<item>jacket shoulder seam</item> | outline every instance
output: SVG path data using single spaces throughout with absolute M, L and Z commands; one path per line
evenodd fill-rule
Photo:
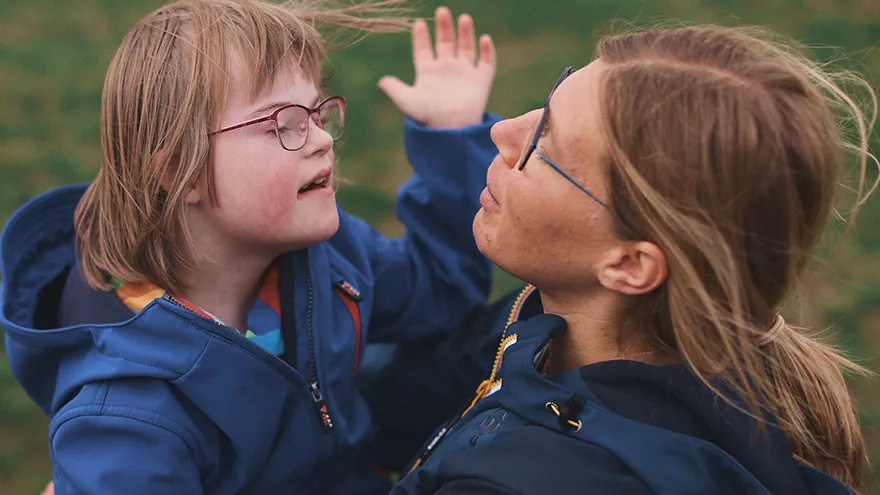
M 75 407 L 59 415 L 52 419 L 50 429 L 50 443 L 52 442 L 57 431 L 66 423 L 79 418 L 90 417 L 111 417 L 124 418 L 140 422 L 163 429 L 177 436 L 187 446 L 192 456 L 197 444 L 196 439 L 189 429 L 174 419 L 156 412 L 141 408 L 126 406 L 106 406 L 105 400 L 111 384 L 102 384 L 96 395 L 96 399 L 90 404 Z

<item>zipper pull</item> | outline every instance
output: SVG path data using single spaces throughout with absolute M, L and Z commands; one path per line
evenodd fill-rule
M 324 431 L 329 433 L 333 426 L 332 420 L 325 400 L 324 399 L 316 381 L 315 381 L 310 384 L 309 388 L 315 408 L 321 422 Z
M 421 451 L 415 461 L 411 465 L 407 473 L 408 474 L 414 471 L 424 462 L 425 462 L 446 435 L 457 422 L 457 418 L 447 422 L 435 435 Z
M 363 297 L 360 291 L 348 282 L 345 280 L 340 280 L 333 285 L 341 291 L 354 302 L 359 303 L 363 301 Z

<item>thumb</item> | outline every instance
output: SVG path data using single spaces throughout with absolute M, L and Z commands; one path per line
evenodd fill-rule
M 379 80 L 378 85 L 381 90 L 388 96 L 397 107 L 405 113 L 407 113 L 409 100 L 409 96 L 413 88 L 396 77 L 392 76 L 384 76 Z

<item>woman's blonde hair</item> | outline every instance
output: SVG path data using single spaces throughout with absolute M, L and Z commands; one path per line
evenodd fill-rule
M 867 146 L 877 107 L 876 96 L 862 80 L 847 74 L 832 75 L 799 51 L 744 30 L 709 26 L 662 28 L 605 37 L 599 42 L 597 56 L 609 66 L 603 77 L 600 102 L 604 131 L 610 146 L 609 181 L 610 201 L 619 235 L 626 239 L 644 239 L 656 243 L 668 257 L 669 277 L 661 288 L 639 299 L 629 313 L 627 329 L 649 329 L 657 344 L 679 356 L 700 380 L 730 402 L 758 417 L 775 423 L 787 435 L 796 458 L 838 478 L 853 488 L 859 484 L 864 462 L 863 438 L 842 371 L 866 372 L 833 349 L 783 323 L 777 313 L 807 267 L 834 209 L 835 192 L 844 170 L 848 149 L 856 158 L 860 177 L 851 221 L 873 189 L 865 181 L 867 166 L 875 161 Z M 859 84 L 872 108 L 867 116 L 842 88 L 852 88 Z
M 182 213 L 186 191 L 199 179 L 206 177 L 211 201 L 215 202 L 209 132 L 213 130 L 224 106 L 235 62 L 244 65 L 251 95 L 255 96 L 283 70 L 300 72 L 321 87 L 321 71 L 328 47 L 320 28 L 337 28 L 336 34 L 398 31 L 406 29 L 408 21 L 399 5 L 404 0 L 375 0 L 336 9 L 321 0 L 299 0 L 278 4 L 253 0 L 181 0 L 164 6 L 144 18 L 125 36 L 108 69 L 104 85 L 101 120 L 102 168 L 76 209 L 77 246 L 86 280 L 93 287 L 106 290 L 112 287 L 109 276 L 133 283 L 149 281 L 173 292 L 181 290 L 181 274 L 192 263 L 189 232 Z M 357 39 L 349 38 L 328 48 L 336 49 Z

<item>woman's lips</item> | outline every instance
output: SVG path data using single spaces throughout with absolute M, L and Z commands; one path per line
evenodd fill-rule
M 500 211 L 500 205 L 493 195 L 491 193 L 487 187 L 483 189 L 483 190 L 480 196 L 480 203 L 484 210 L 490 212 L 495 213 Z

